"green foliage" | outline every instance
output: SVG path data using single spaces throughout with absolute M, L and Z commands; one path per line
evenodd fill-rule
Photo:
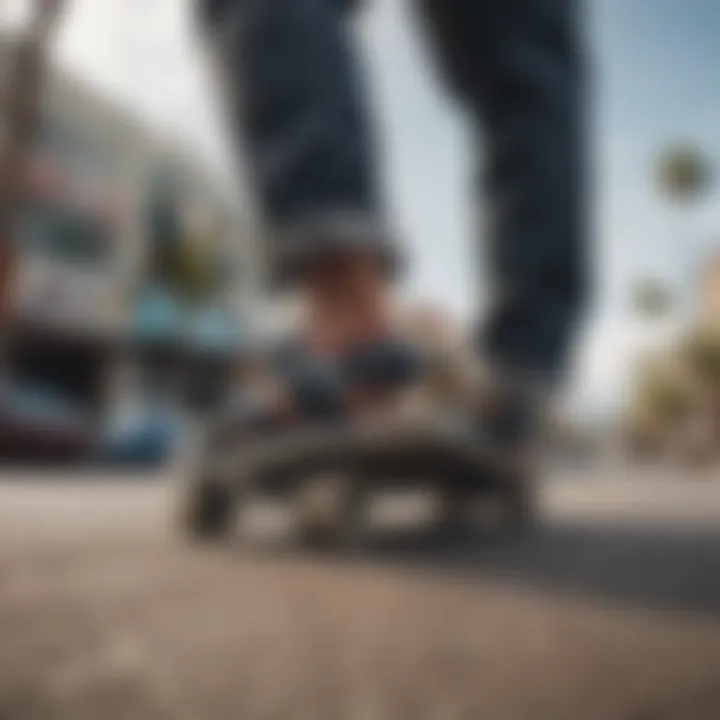
M 696 400 L 696 383 L 682 351 L 674 354 L 657 354 L 639 368 L 633 406 L 631 411 L 633 415 L 644 418 L 648 422 L 659 422 L 664 423 L 673 422 L 691 412 Z
M 690 144 L 683 144 L 668 148 L 662 154 L 659 160 L 657 170 L 657 182 L 661 192 L 670 199 L 676 201 L 688 201 L 697 198 L 711 184 L 712 172 L 709 162 L 704 154 L 697 148 Z
M 689 398 L 680 385 L 669 378 L 657 378 L 647 384 L 642 393 L 643 401 L 651 415 L 668 420 L 679 416 L 689 409 Z
M 151 247 L 150 252 L 149 273 L 153 282 L 157 282 L 171 289 L 181 299 L 190 303 L 202 302 L 210 299 L 219 293 L 228 281 L 229 263 L 222 261 L 217 240 L 210 232 L 205 236 L 189 236 L 185 228 L 177 204 L 167 200 L 161 200 L 151 209 L 149 222 Z
M 699 330 L 689 339 L 688 348 L 689 361 L 704 381 L 714 384 L 720 383 L 720 330 Z
M 213 241 L 193 239 L 185 242 L 181 249 L 179 271 L 175 281 L 178 293 L 189 302 L 202 302 L 210 299 L 220 290 L 221 280 L 218 265 L 216 261 L 216 248 Z

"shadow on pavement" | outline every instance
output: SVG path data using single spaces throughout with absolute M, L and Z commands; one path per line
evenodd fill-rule
M 464 579 L 500 578 L 552 592 L 575 593 L 607 600 L 621 601 L 659 609 L 720 614 L 720 529 L 674 529 L 660 526 L 624 527 L 584 524 L 540 527 L 514 539 L 479 535 L 440 541 L 430 533 L 376 536 L 367 549 L 366 559 L 453 571 Z
M 410 531 L 373 533 L 360 553 L 293 551 L 292 556 L 320 558 L 327 562 L 426 570 L 443 574 L 450 580 L 506 582 L 550 593 L 581 596 L 651 609 L 703 614 L 720 615 L 720 528 L 675 529 L 664 526 L 621 527 L 584 523 L 540 526 L 520 536 L 502 537 L 479 532 L 451 538 L 442 537 L 428 529 L 414 529 Z

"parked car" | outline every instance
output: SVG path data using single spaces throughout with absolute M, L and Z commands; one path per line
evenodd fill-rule
M 90 413 L 80 408 L 77 403 L 49 385 L 26 383 L 6 384 L 0 392 L 0 457 L 4 461 L 46 461 L 81 460 L 89 455 L 96 439 L 95 425 Z
M 140 403 L 133 407 L 127 407 L 114 414 L 104 430 L 97 455 L 101 463 L 106 466 L 151 470 L 160 468 L 171 459 L 183 436 L 185 429 L 185 421 L 181 413 L 173 408 Z

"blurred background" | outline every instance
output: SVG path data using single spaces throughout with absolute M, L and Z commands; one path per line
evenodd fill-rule
M 235 361 L 264 334 L 291 321 L 292 301 L 270 303 L 261 297 L 262 253 L 255 239 L 252 202 L 218 117 L 212 79 L 205 64 L 190 5 L 175 0 L 48 3 L 6 0 L 2 12 L 3 123 L 7 133 L 3 151 L 4 329 L 1 457 L 26 453 L 25 443 L 47 445 L 47 452 L 111 457 L 124 445 L 158 449 L 182 433 L 188 400 L 212 389 L 189 386 L 192 362 L 221 363 L 229 383 Z M 661 457 L 685 463 L 710 462 L 719 455 L 720 279 L 717 101 L 710 89 L 717 56 L 711 30 L 720 18 L 713 0 L 695 0 L 685 8 L 673 0 L 642 0 L 629 4 L 598 0 L 589 4 L 587 25 L 594 77 L 596 301 L 577 350 L 576 368 L 558 408 L 558 429 L 566 440 L 629 452 L 635 458 Z M 364 14 L 359 30 L 376 78 L 375 104 L 385 134 L 388 162 L 387 188 L 413 254 L 412 270 L 402 289 L 400 304 L 409 312 L 434 312 L 462 336 L 483 306 L 483 290 L 471 284 L 474 259 L 469 239 L 480 218 L 469 216 L 466 183 L 474 169 L 468 166 L 464 130 L 438 89 L 416 37 L 410 12 L 400 3 L 377 3 Z M 161 352 L 174 359 L 174 379 L 157 388 Z
M 157 539 L 169 516 L 164 488 L 178 479 L 201 419 L 235 394 L 257 347 L 289 327 L 300 310 L 295 298 L 267 299 L 261 292 L 264 268 L 252 197 L 219 117 L 214 88 L 189 4 L 180 0 L 0 0 L 0 628 L 15 628 L 0 654 L 0 717 L 112 717 L 110 698 L 133 697 L 138 704 L 123 717 L 300 717 L 292 713 L 260 714 L 289 699 L 277 687 L 317 694 L 314 717 L 583 718 L 717 718 L 720 711 L 720 585 L 720 102 L 718 92 L 720 4 L 717 0 L 588 0 L 586 25 L 593 78 L 594 304 L 578 342 L 571 377 L 554 405 L 546 530 L 508 547 L 481 543 L 458 554 L 381 544 L 370 570 L 330 563 L 306 567 L 224 556 L 209 564 Z M 375 106 L 384 136 L 388 194 L 414 260 L 397 299 L 409 333 L 427 345 L 445 344 L 464 355 L 472 325 L 485 304 L 470 239 L 483 218 L 470 215 L 466 130 L 439 89 L 405 2 L 375 0 L 362 15 L 357 29 L 373 73 Z M 351 716 L 346 701 L 355 709 L 348 647 L 363 661 L 357 685 L 374 676 L 377 705 Z M 408 581 L 388 566 L 454 569 L 471 582 L 465 596 L 443 577 Z M 234 672 L 199 673 L 198 668 L 237 668 L 258 704 L 254 716 L 236 696 Z M 267 683 L 292 667 L 303 668 L 289 685 Z M 138 476 L 151 481 L 127 491 Z M 464 697 L 466 714 L 451 709 Z M 530 600 L 516 587 L 532 587 Z

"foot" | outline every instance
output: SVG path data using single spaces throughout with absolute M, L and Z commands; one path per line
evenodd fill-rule
M 303 288 L 308 304 L 306 321 L 302 330 L 301 343 L 305 357 L 298 367 L 300 396 L 301 404 L 316 406 L 322 405 L 322 412 L 341 413 L 352 416 L 382 411 L 391 404 L 399 391 L 417 370 L 417 358 L 408 345 L 399 341 L 391 304 L 391 290 L 386 270 L 380 259 L 370 252 L 346 251 L 319 259 L 308 271 L 303 281 Z
M 307 312 L 297 339 L 283 348 L 272 358 L 257 363 L 244 380 L 243 404 L 246 408 L 243 415 L 252 432 L 267 428 L 282 431 L 301 423 L 339 423 L 363 414 L 381 412 L 391 405 L 397 394 L 417 373 L 420 365 L 417 355 L 410 346 L 398 339 L 390 299 L 390 286 L 384 266 L 371 253 L 345 252 L 317 260 L 303 278 L 300 290 L 306 301 Z
M 480 382 L 474 405 L 474 413 L 478 430 L 483 440 L 502 465 L 520 478 L 533 477 L 538 459 L 539 447 L 545 426 L 547 409 L 546 392 L 537 386 L 520 380 L 513 376 L 500 373 L 486 373 Z
M 456 530 L 474 526 L 479 509 L 492 509 L 493 526 L 514 532 L 534 525 L 538 512 L 536 496 L 539 467 L 539 449 L 545 411 L 541 396 L 535 388 L 515 382 L 511 378 L 486 375 L 476 388 L 465 422 L 471 437 L 481 448 L 488 463 L 483 462 L 483 471 L 473 478 L 464 478 L 461 483 L 453 483 L 442 493 L 439 519 L 446 529 Z

